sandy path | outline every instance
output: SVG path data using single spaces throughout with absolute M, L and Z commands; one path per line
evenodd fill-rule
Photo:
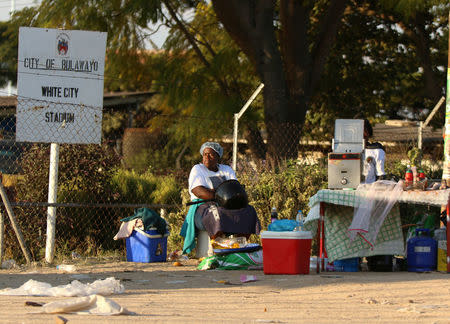
M 262 271 L 197 271 L 194 260 L 190 260 L 183 267 L 176 267 L 169 263 L 136 264 L 123 262 L 81 266 L 77 274 L 87 274 L 87 278 L 79 280 L 86 283 L 112 276 L 121 279 L 126 289 L 124 294 L 109 297 L 137 315 L 133 316 L 88 316 L 64 314 L 69 323 L 145 323 L 149 322 L 176 323 L 335 323 L 450 323 L 450 274 L 438 273 L 410 273 L 406 272 L 382 273 L 373 272 L 312 274 L 308 275 L 264 275 Z M 55 315 L 28 314 L 36 309 L 25 305 L 25 301 L 47 302 L 65 298 L 0 296 L 0 323 L 54 323 Z M 73 278 L 71 274 L 57 274 L 55 270 L 46 268 L 24 271 L 0 271 L 0 289 L 8 287 L 17 288 L 30 278 L 56 285 L 69 283 Z M 257 275 L 258 281 L 241 284 L 239 279 L 242 274 Z M 218 283 L 221 279 L 231 284 Z

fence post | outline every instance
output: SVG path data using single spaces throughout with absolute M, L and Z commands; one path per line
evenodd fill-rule
M 238 147 L 237 143 L 238 139 L 238 122 L 239 118 L 243 115 L 246 110 L 254 100 L 264 86 L 262 82 L 259 86 L 241 109 L 239 113 L 235 113 L 234 116 L 234 121 L 233 142 L 233 154 L 232 167 L 236 172 L 237 156 L 237 151 Z
M 8 198 L 6 192 L 5 188 L 3 186 L 1 176 L 0 178 L 0 192 L 1 198 L 9 216 L 11 224 L 14 230 L 20 246 L 24 254 L 27 264 L 31 264 L 32 260 L 31 255 L 27 248 L 26 244 L 19 226 L 16 220 L 16 218 Z
M 437 111 L 445 101 L 445 97 L 441 97 L 440 99 L 428 116 L 425 121 L 426 122 L 419 122 L 418 133 L 418 148 L 421 149 L 422 149 L 423 136 L 423 129 L 426 127 Z
M 49 180 L 48 195 L 48 203 L 57 203 L 57 187 L 58 175 L 59 153 L 59 144 L 55 143 L 51 143 L 50 160 Z M 49 206 L 47 210 L 47 224 L 46 251 L 45 256 L 46 262 L 50 263 L 54 260 L 55 244 L 55 236 L 56 214 L 56 206 Z
M 0 269 L 1 267 L 2 262 L 3 258 L 4 244 L 4 217 L 2 212 L 0 210 Z
M 423 138 L 422 140 L 423 132 L 423 122 L 421 121 L 419 122 L 418 133 L 418 147 L 421 151 L 422 147 L 422 146 Z

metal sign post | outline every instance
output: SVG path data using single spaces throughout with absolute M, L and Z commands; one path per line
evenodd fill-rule
M 27 27 L 19 27 L 18 90 L 16 141 L 21 142 L 34 142 L 51 143 L 48 202 L 57 203 L 59 151 L 59 143 L 82 144 L 101 144 L 101 132 L 103 97 L 103 80 L 107 33 L 101 32 L 52 29 Z M 55 245 L 56 206 L 49 206 L 47 212 L 46 262 L 51 263 L 54 257 Z
M 48 199 L 48 203 L 57 203 L 57 185 L 58 177 L 59 155 L 59 144 L 55 143 L 51 143 L 50 159 L 49 176 Z M 54 258 L 54 254 L 56 222 L 56 207 L 52 206 L 47 207 L 47 224 L 46 249 L 45 258 L 48 263 L 52 262 Z

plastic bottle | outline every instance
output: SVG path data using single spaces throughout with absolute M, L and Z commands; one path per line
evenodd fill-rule
M 405 181 L 406 185 L 411 185 L 413 182 L 414 176 L 413 178 L 413 173 L 411 169 L 411 166 L 409 165 L 407 165 L 407 169 L 405 173 Z
M 304 229 L 304 216 L 301 210 L 298 210 L 298 212 L 296 216 L 296 220 L 299 224 L 299 230 L 303 231 Z
M 278 215 L 276 207 L 272 207 L 271 214 L 271 223 L 272 223 L 278 219 Z
M 57 265 L 56 268 L 58 271 L 71 272 L 75 272 L 76 270 L 76 266 L 74 265 L 69 265 L 64 264 L 60 265 Z
M 426 176 L 423 170 L 421 169 L 419 169 L 418 174 L 419 180 L 421 181 L 425 179 L 426 177 Z
M 446 240 L 446 228 L 444 225 L 444 227 L 437 229 L 434 230 L 434 237 L 437 241 Z

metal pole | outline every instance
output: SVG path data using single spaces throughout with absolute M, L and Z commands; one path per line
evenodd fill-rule
M 446 103 L 445 121 L 445 125 L 444 127 L 445 131 L 444 136 L 444 153 L 443 174 L 442 179 L 446 181 L 448 187 L 450 184 L 450 36 L 449 40 L 448 49 L 449 47 L 448 56 L 447 79 Z M 449 13 L 449 28 L 450 26 L 450 11 Z
M 49 176 L 48 199 L 48 203 L 56 203 L 57 199 L 57 187 L 58 175 L 59 153 L 59 144 L 55 143 L 51 143 Z M 50 206 L 47 211 L 47 223 L 46 252 L 45 256 L 46 262 L 50 263 L 54 260 L 55 244 L 55 236 L 56 214 L 56 207 Z
M 423 136 L 423 130 L 428 124 L 437 111 L 445 101 L 445 97 L 441 97 L 441 98 L 435 106 L 429 115 L 426 119 L 425 122 L 419 122 L 418 135 L 418 148 L 421 149 L 422 149 Z
M 446 218 L 447 222 L 446 231 L 446 237 L 447 245 L 446 243 L 447 251 L 446 255 L 447 267 L 447 273 L 450 273 L 450 230 L 450 202 L 448 202 L 446 208 Z
M 450 147 L 449 149 L 450 141 L 450 35 L 449 33 L 448 48 L 448 56 L 447 79 L 446 104 L 445 123 L 444 146 L 444 156 L 443 175 L 443 179 L 446 179 L 447 186 L 449 185 L 450 175 Z M 447 242 L 447 251 L 446 255 L 447 267 L 447 273 L 450 273 L 450 217 L 449 202 L 447 202 L 446 214 L 447 224 L 446 230 Z M 450 29 L 450 11 L 448 23 Z
M 12 226 L 16 234 L 16 236 L 19 242 L 19 244 L 24 254 L 26 260 L 28 264 L 31 264 L 32 260 L 31 255 L 26 246 L 26 244 L 19 226 L 16 220 L 15 215 L 11 206 L 5 190 L 2 183 L 2 181 L 0 178 L 0 194 L 10 219 L 11 223 Z
M 4 217 L 2 212 L 0 210 L 0 268 L 3 259 L 4 243 Z
M 10 5 L 11 3 L 10 16 L 14 13 L 15 9 L 15 0 L 11 0 Z
M 421 121 L 419 122 L 418 133 L 418 148 L 421 149 L 422 149 L 422 143 L 423 127 L 423 122 Z
M 236 172 L 237 156 L 238 142 L 237 144 L 238 138 L 238 120 L 239 118 L 237 113 L 235 113 L 234 116 L 234 122 L 233 141 L 233 148 L 232 163 L 232 167 Z
M 244 113 L 257 96 L 264 86 L 264 85 L 265 84 L 261 83 L 252 95 L 241 109 L 239 113 L 234 114 L 234 122 L 233 143 L 233 156 L 232 167 L 236 172 L 237 156 L 237 151 L 238 129 L 238 121 L 239 119 Z
M 426 127 L 432 118 L 441 106 L 445 101 L 445 97 L 443 96 L 442 96 L 429 115 L 425 121 L 423 125 L 423 127 Z

